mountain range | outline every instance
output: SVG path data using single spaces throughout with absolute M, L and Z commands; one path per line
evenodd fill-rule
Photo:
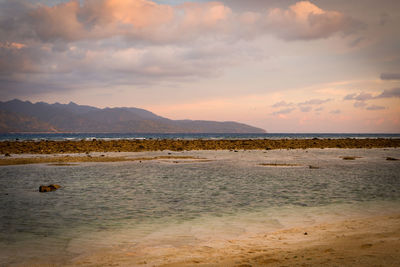
M 266 133 L 263 129 L 232 121 L 223 122 L 199 120 L 173 120 L 159 116 L 149 111 L 138 108 L 129 108 L 125 107 L 117 108 L 100 108 L 89 106 L 76 104 L 72 102 L 68 104 L 59 104 L 61 103 L 50 104 L 43 102 L 32 103 L 28 101 L 23 101 L 16 99 L 6 102 L 0 102 L 0 133 L 23 132 L 37 133 L 44 132 L 63 132 L 86 133 Z

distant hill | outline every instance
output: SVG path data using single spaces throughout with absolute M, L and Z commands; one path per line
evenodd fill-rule
M 72 102 L 68 104 L 59 104 L 61 103 L 49 104 L 44 102 L 32 103 L 28 101 L 21 101 L 16 99 L 8 102 L 0 102 L 0 132 L 4 133 L 13 132 L 63 132 L 96 133 L 106 132 L 113 133 L 264 133 L 264 130 L 244 124 L 235 122 L 223 122 L 196 120 L 171 120 L 157 115 L 147 110 L 136 108 L 106 108 L 102 109 L 90 106 L 78 105 Z

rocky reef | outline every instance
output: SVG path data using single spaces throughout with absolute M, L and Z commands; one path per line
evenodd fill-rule
M 387 139 L 383 138 L 369 139 L 354 139 L 350 138 L 340 139 L 258 139 L 236 140 L 208 140 L 204 139 L 186 140 L 159 139 L 143 140 L 102 140 L 60 141 L 0 141 L 0 154 L 21 154 L 25 153 L 40 154 L 69 153 L 104 152 L 130 152 L 171 150 L 172 151 L 195 150 L 259 150 L 282 149 L 332 148 L 373 148 L 400 147 L 400 139 Z

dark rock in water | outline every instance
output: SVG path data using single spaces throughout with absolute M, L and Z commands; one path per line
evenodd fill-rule
M 49 187 L 55 190 L 59 189 L 60 187 L 61 189 L 61 186 L 57 184 L 50 184 Z
M 47 186 L 41 185 L 39 188 L 39 192 L 47 192 L 54 191 L 60 188 L 62 186 L 55 184 L 51 184 Z
M 39 192 L 50 192 L 51 190 L 51 188 L 47 186 L 41 185 L 39 188 Z
M 396 161 L 399 160 L 399 159 L 391 157 L 387 157 L 386 160 L 392 161 Z
M 5 153 L 4 156 L 6 157 L 10 157 L 12 156 L 8 153 Z
M 309 165 L 309 168 L 312 169 L 319 169 L 319 167 L 317 166 Z
M 344 160 L 354 160 L 358 157 L 350 156 L 345 156 L 341 158 Z

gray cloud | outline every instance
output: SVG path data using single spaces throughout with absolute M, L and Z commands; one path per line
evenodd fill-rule
M 306 107 L 300 107 L 301 112 L 310 112 L 312 109 L 312 107 L 308 106 L 304 106 Z
M 333 99 L 312 99 L 307 101 L 299 103 L 298 104 L 299 106 L 310 105 L 320 105 L 331 101 Z
M 235 43 L 228 47 L 222 42 L 189 46 L 176 46 L 172 45 L 156 46 L 130 47 L 124 45 L 120 46 L 117 39 L 116 43 L 90 43 L 66 44 L 61 48 L 57 48 L 58 44 L 37 44 L 21 47 L 17 44 L 0 45 L 0 57 L 6 60 L 0 60 L 0 82 L 3 90 L 16 97 L 16 92 L 26 85 L 26 94 L 33 94 L 37 92 L 65 90 L 72 88 L 71 84 L 79 86 L 83 89 L 89 84 L 95 87 L 122 85 L 153 85 L 162 82 L 186 81 L 203 77 L 215 77 L 220 75 L 224 67 L 228 65 L 233 66 L 239 64 L 245 60 L 249 61 L 259 57 L 257 49 L 253 49 L 246 43 Z M 29 86 L 29 83 L 39 83 L 43 86 Z M 10 79 L 13 83 L 4 86 Z M 55 85 L 53 81 L 59 81 Z M 46 82 L 50 86 L 45 86 Z
M 368 110 L 373 111 L 378 110 L 382 110 L 387 109 L 383 106 L 373 105 L 369 106 L 365 109 Z
M 296 108 L 286 108 L 288 109 L 284 109 L 271 113 L 274 115 L 288 114 L 294 111 Z
M 337 109 L 338 110 L 333 110 L 329 113 L 334 114 L 340 114 L 341 112 L 341 110 Z
M 400 73 L 382 73 L 380 77 L 383 80 L 400 80 Z
M 361 108 L 366 106 L 367 104 L 363 101 L 358 101 L 354 102 L 353 106 L 357 108 Z
M 393 89 L 388 89 L 384 90 L 380 95 L 374 96 L 372 94 L 363 92 L 359 93 L 360 94 L 355 93 L 344 96 L 344 100 L 356 100 L 355 106 L 362 107 L 360 106 L 365 105 L 361 103 L 368 100 L 387 98 L 395 98 L 400 97 L 400 88 L 391 88 Z
M 274 104 L 270 107 L 276 108 L 287 107 L 284 109 L 282 109 L 271 114 L 274 114 L 272 115 L 286 114 L 290 113 L 295 110 L 296 110 L 296 105 L 300 110 L 300 111 L 305 113 L 313 110 L 312 106 L 319 106 L 325 103 L 332 101 L 332 99 L 313 99 L 302 102 L 296 104 L 291 102 L 281 101 Z M 316 112 L 323 110 L 323 107 L 318 107 L 320 108 L 315 109 Z
M 390 22 L 390 16 L 387 12 L 383 12 L 382 14 L 381 12 L 379 19 L 379 23 L 381 26 L 385 26 L 388 22 L 389 20 Z
M 366 102 L 370 100 L 379 99 L 396 98 L 400 98 L 400 88 L 391 88 L 393 89 L 388 89 L 383 91 L 383 92 L 378 95 L 374 96 L 371 94 L 362 92 L 358 94 L 356 93 L 350 94 L 345 96 L 343 100 L 355 100 L 353 106 L 357 108 L 364 108 L 364 106 L 366 110 L 381 110 L 386 109 L 385 107 L 381 106 L 373 105 L 369 106 L 368 107 Z
M 281 101 L 279 102 L 278 102 L 272 105 L 272 107 L 276 108 L 279 107 L 289 107 L 295 105 L 292 103 L 288 103 L 285 101 Z
M 358 94 L 355 93 L 347 95 L 344 98 L 344 100 L 351 100 L 364 101 L 372 99 L 374 99 L 374 98 L 371 94 L 362 92 Z
M 381 94 L 376 97 L 377 98 L 396 98 L 400 97 L 400 88 L 391 88 L 393 89 L 384 90 Z
M 349 46 L 352 47 L 356 47 L 361 43 L 367 39 L 364 37 L 359 37 L 355 39 L 349 43 Z

